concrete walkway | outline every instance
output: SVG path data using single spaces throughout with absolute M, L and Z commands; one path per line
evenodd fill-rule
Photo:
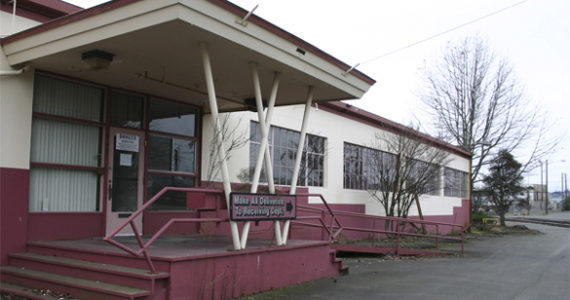
M 350 266 L 349 275 L 323 279 L 295 286 L 244 297 L 241 299 L 360 299 L 534 299 L 557 299 L 570 300 L 570 229 L 533 224 L 523 224 L 528 227 L 539 230 L 542 234 L 514 234 L 503 236 L 479 238 L 468 242 L 464 256 L 422 259 L 386 260 L 379 257 L 371 257 L 349 258 L 344 261 Z M 569 217 L 563 213 L 555 216 L 553 212 L 549 217 Z

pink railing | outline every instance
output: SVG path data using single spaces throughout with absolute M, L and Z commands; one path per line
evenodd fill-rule
M 396 254 L 400 254 L 400 236 L 410 236 L 434 238 L 437 249 L 440 239 L 461 241 L 461 254 L 464 250 L 464 227 L 457 224 L 391 217 L 376 216 L 359 213 L 332 210 L 328 203 L 321 194 L 307 194 L 297 194 L 296 197 L 318 197 L 326 208 L 324 209 L 306 205 L 296 205 L 302 210 L 318 212 L 318 215 L 314 215 L 298 216 L 296 220 L 292 220 L 293 224 L 312 227 L 323 228 L 327 234 L 327 241 L 332 242 L 338 240 L 340 233 L 344 231 L 352 231 L 373 233 L 373 247 L 376 240 L 376 235 L 381 234 L 391 234 L 396 236 Z M 139 216 L 165 193 L 169 191 L 209 193 L 221 194 L 223 191 L 219 189 L 189 188 L 165 187 L 125 220 L 122 224 L 104 238 L 104 240 L 134 256 L 144 256 L 150 270 L 156 274 L 157 270 L 154 265 L 147 250 L 170 226 L 176 223 L 227 222 L 229 218 L 172 218 L 167 222 L 145 243 L 140 235 L 140 231 L 134 220 Z M 138 250 L 133 249 L 113 239 L 123 229 L 130 224 L 139 246 Z M 343 226 L 340 221 L 339 216 L 372 219 L 373 223 L 372 228 L 351 227 Z M 434 225 L 436 229 L 435 234 L 427 234 L 408 232 L 404 232 L 406 224 L 415 224 L 430 225 Z M 456 237 L 439 234 L 439 226 L 449 226 L 453 228 L 459 228 L 461 233 L 461 237 Z M 383 230 L 374 228 L 376 220 L 385 221 L 391 221 L 391 230 Z M 315 220 L 319 223 L 304 222 L 305 220 Z
M 155 202 L 165 193 L 169 191 L 189 192 L 212 193 L 223 193 L 223 191 L 219 189 L 189 188 L 165 187 L 160 192 L 155 195 L 141 207 L 130 216 L 118 227 L 104 238 L 104 240 L 129 253 L 135 256 L 144 256 L 150 269 L 155 274 L 157 270 L 152 262 L 147 250 L 170 226 L 176 223 L 180 223 L 223 222 L 228 221 L 228 218 L 172 218 L 166 223 L 145 243 L 140 235 L 140 231 L 133 220 L 140 215 Z M 113 239 L 119 232 L 129 224 L 130 224 L 139 246 L 139 250 L 135 250 Z
M 342 231 L 364 232 L 373 234 L 372 247 L 375 247 L 375 243 L 378 235 L 382 234 L 387 235 L 394 235 L 396 238 L 396 254 L 399 255 L 401 249 L 400 240 L 401 236 L 409 236 L 416 237 L 431 238 L 435 240 L 435 248 L 439 250 L 439 240 L 455 240 L 461 242 L 461 253 L 464 254 L 464 235 L 465 229 L 463 225 L 443 222 L 439 222 L 405 218 L 392 217 L 369 215 L 361 213 L 342 211 L 333 211 L 321 194 L 300 194 L 299 196 L 319 197 L 325 206 L 326 209 L 317 208 L 312 206 L 302 205 L 298 205 L 298 208 L 308 211 L 316 212 L 320 215 L 314 216 L 301 216 L 296 219 L 315 219 L 322 225 L 299 221 L 293 221 L 293 224 L 314 227 L 320 227 L 325 229 L 329 236 L 329 240 L 337 240 L 337 238 Z M 350 227 L 341 225 L 339 218 L 340 216 L 372 220 L 371 228 L 361 227 Z M 419 224 L 423 229 L 426 225 L 435 227 L 435 233 L 426 233 L 408 232 L 404 231 L 408 224 Z M 460 236 L 453 236 L 440 234 L 440 226 L 446 226 L 451 228 L 451 232 L 455 228 L 460 232 Z M 389 230 L 376 228 L 376 221 L 380 221 L 384 224 L 390 222 Z M 327 211 L 331 219 L 330 225 L 326 225 L 327 216 L 326 216 Z

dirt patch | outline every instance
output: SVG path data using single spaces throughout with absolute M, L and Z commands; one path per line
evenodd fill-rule
M 471 229 L 471 233 L 469 233 L 466 237 L 475 238 L 479 236 L 496 236 L 517 234 L 518 235 L 524 235 L 531 234 L 529 235 L 543 234 L 537 230 L 531 229 L 524 225 L 505 226 L 493 225 L 488 225 L 490 224 L 484 225 L 480 224 L 478 225 L 473 225 Z

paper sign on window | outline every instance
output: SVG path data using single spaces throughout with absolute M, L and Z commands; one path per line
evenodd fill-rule
M 127 154 L 121 153 L 120 156 L 120 166 L 131 167 L 132 165 L 132 159 L 133 155 L 131 154 Z
M 117 150 L 135 152 L 139 152 L 139 140 L 140 140 L 139 136 L 134 135 L 130 135 L 121 133 L 117 133 L 116 138 L 116 145 L 115 149 Z

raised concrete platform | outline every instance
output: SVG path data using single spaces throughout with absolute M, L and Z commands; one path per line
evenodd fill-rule
M 143 289 L 148 292 L 126 293 L 124 299 L 229 299 L 244 295 L 336 275 L 344 269 L 329 243 L 321 241 L 290 240 L 287 246 L 276 247 L 270 239 L 250 239 L 247 250 L 231 251 L 231 239 L 225 236 L 196 236 L 168 236 L 158 239 L 148 250 L 153 262 L 160 273 L 156 275 L 150 274 L 144 257 L 135 257 L 98 238 L 90 239 L 28 242 L 28 253 L 14 254 L 10 257 L 10 266 L 6 267 L 5 273 L 18 273 L 19 279 L 12 282 L 34 288 L 54 287 L 60 289 L 66 289 L 60 282 L 56 283 L 55 279 L 68 282 L 72 286 L 68 289 L 77 293 L 90 281 L 120 285 L 124 290 L 133 289 Z M 134 237 L 119 237 L 122 243 L 136 250 L 138 246 Z M 134 283 L 135 277 L 145 277 L 149 275 L 150 286 L 145 286 Z M 52 277 L 54 282 L 39 280 L 38 273 L 43 277 Z M 90 295 L 86 299 L 97 299 L 97 296 Z M 69 277 L 77 278 L 78 286 Z M 14 277 L 4 276 L 8 282 Z M 129 273 L 124 277 L 120 272 Z

